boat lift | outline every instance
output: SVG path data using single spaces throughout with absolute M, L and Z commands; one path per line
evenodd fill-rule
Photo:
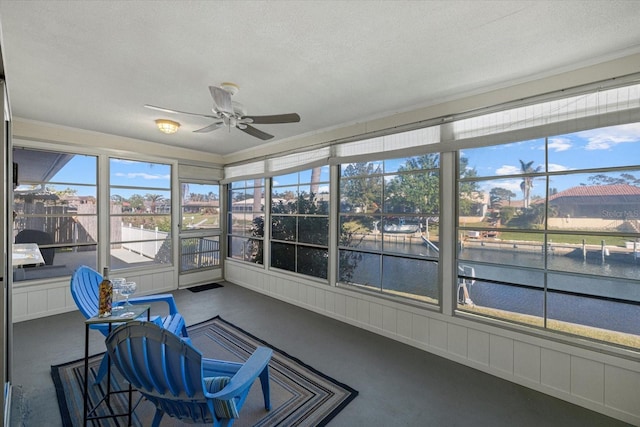
M 462 265 L 458 265 L 458 271 L 459 275 L 464 277 L 458 279 L 458 283 L 456 295 L 457 297 L 458 303 L 471 306 L 475 305 L 470 297 L 469 289 L 475 282 L 475 270 L 473 267 Z M 424 245 L 438 254 L 439 248 L 426 237 L 423 234 L 421 237 Z

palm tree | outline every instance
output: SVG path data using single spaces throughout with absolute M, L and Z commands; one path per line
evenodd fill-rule
M 156 204 L 165 198 L 161 195 L 157 194 L 148 194 L 144 197 L 150 202 L 150 209 L 152 213 L 156 213 Z
M 531 189 L 533 186 L 533 177 L 529 176 L 524 176 L 520 186 L 524 196 L 524 209 L 528 208 L 531 195 Z M 524 174 L 530 174 L 539 172 L 541 168 L 540 166 L 533 168 L 534 160 L 526 163 L 519 159 L 521 166 L 521 172 Z

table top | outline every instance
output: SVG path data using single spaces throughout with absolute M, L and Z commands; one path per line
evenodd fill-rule
M 136 319 L 148 310 L 150 309 L 150 305 L 137 305 L 125 306 L 123 310 L 112 311 L 112 315 L 108 317 L 98 317 L 97 315 L 85 321 L 86 324 L 111 323 L 119 323 L 131 321 Z
M 12 244 L 12 262 L 13 266 L 18 266 L 34 264 L 44 264 L 45 262 L 41 252 L 37 244 L 35 243 L 22 243 L 18 244 Z

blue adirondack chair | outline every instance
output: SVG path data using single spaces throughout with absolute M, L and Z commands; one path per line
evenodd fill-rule
M 82 314 L 88 319 L 97 315 L 98 311 L 98 289 L 99 285 L 102 280 L 102 275 L 88 266 L 81 266 L 74 271 L 71 278 L 70 285 L 71 293 L 76 304 Z M 184 339 L 188 339 L 188 335 L 184 319 L 178 311 L 172 294 L 159 294 L 148 296 L 138 297 L 129 299 L 130 304 L 148 304 L 156 302 L 162 302 L 168 305 L 169 314 L 163 317 L 155 316 L 150 319 L 166 329 L 180 336 Z M 107 358 L 105 353 L 97 374 L 95 384 L 99 383 L 103 378 L 107 372 Z M 98 330 L 106 337 L 109 333 L 109 324 L 91 324 L 90 328 Z M 116 328 L 120 324 L 112 324 L 112 329 Z
M 266 347 L 258 347 L 245 363 L 240 363 L 204 358 L 199 350 L 169 331 L 161 328 L 152 322 L 140 321 L 135 320 L 115 330 L 105 340 L 107 351 L 121 375 L 148 400 L 157 406 L 152 426 L 158 427 L 164 414 L 187 422 L 200 423 L 212 423 L 213 427 L 224 426 L 231 426 L 239 413 L 255 380 L 260 377 L 265 409 L 270 411 L 270 394 L 268 365 L 272 355 L 272 350 Z

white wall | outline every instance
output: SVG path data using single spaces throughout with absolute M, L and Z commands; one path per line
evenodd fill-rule
M 13 286 L 13 323 L 78 310 L 71 295 L 69 278 L 60 278 L 47 281 L 41 281 Z M 172 267 L 160 267 L 148 272 L 138 272 L 126 274 L 127 279 L 137 283 L 137 288 L 135 296 L 147 295 L 168 292 L 176 289 L 176 282 L 174 278 L 174 272 Z
M 634 354 L 630 354 L 635 360 L 620 357 L 549 339 L 453 316 L 348 289 L 315 283 L 300 277 L 294 277 L 232 260 L 225 260 L 225 279 L 249 289 L 407 344 L 527 387 L 633 424 L 640 425 L 640 362 Z

